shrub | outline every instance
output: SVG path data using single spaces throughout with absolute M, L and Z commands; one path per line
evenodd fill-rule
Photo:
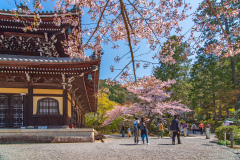
M 238 126 L 232 125 L 234 126 L 221 126 L 215 129 L 215 133 L 216 137 L 220 140 L 224 140 L 224 131 L 228 132 L 227 133 L 226 138 L 228 140 L 230 140 L 230 131 L 232 131 L 237 134 L 240 134 L 240 128 Z M 240 139 L 240 135 L 235 135 L 234 133 L 234 139 Z
M 224 140 L 219 140 L 218 139 L 217 144 L 224 145 L 225 145 L 225 144 Z M 228 140 L 226 140 L 226 145 L 230 145 L 230 141 Z
M 164 131 L 163 135 L 165 136 L 169 136 L 169 130 L 168 129 L 164 129 Z
M 152 133 L 156 133 L 154 134 L 158 133 L 158 126 L 152 125 L 151 124 L 151 129 Z
M 218 121 L 218 122 L 212 125 L 211 126 L 211 130 L 214 131 L 215 131 L 216 128 L 220 127 L 223 123 L 223 121 Z

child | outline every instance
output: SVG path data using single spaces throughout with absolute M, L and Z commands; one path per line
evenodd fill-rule
M 133 136 L 131 134 L 131 130 L 129 126 L 128 129 L 128 137 L 129 137 Z

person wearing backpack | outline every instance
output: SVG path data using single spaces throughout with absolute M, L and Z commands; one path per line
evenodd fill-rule
M 173 132 L 172 140 L 172 144 L 175 145 L 175 137 L 177 134 L 178 144 L 181 144 L 180 137 L 180 122 L 178 118 L 180 117 L 178 115 L 174 115 L 174 120 L 173 118 L 172 123 L 170 127 Z
M 137 117 L 135 117 L 135 121 L 133 123 L 133 130 L 134 140 L 134 144 L 139 144 L 139 121 Z
M 195 123 L 193 123 L 191 128 L 193 132 L 193 134 L 197 134 L 195 132 L 197 127 Z
M 143 144 L 145 144 L 144 140 L 146 136 L 147 145 L 149 145 L 148 140 L 148 134 L 147 123 L 144 116 L 143 118 L 142 116 L 141 120 L 140 129 L 141 131 Z

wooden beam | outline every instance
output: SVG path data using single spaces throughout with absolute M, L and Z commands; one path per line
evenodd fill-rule
M 19 83 L 13 82 L 8 82 L 10 83 L 4 82 L 5 83 L 1 82 L 0 85 L 1 88 L 28 88 L 28 84 L 27 83 L 23 83 L 17 82 Z
M 12 36 L 27 37 L 28 38 L 32 37 L 33 38 L 38 38 L 45 39 L 45 36 L 41 34 L 36 34 L 26 33 L 12 32 L 3 32 L 3 35 L 11 37 Z

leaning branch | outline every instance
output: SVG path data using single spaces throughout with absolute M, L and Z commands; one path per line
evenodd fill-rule
M 90 38 L 89 38 L 87 42 L 84 46 L 84 49 L 88 43 L 94 35 L 96 31 L 97 31 L 101 21 L 102 17 L 107 6 L 109 1 L 111 0 L 108 0 L 104 7 L 103 11 L 102 11 L 100 16 L 96 27 Z
M 121 12 L 124 22 L 127 33 L 129 45 L 132 59 L 133 67 L 133 69 L 135 81 L 137 81 L 136 77 L 135 66 L 134 58 L 133 51 L 132 47 L 131 42 L 130 34 L 127 21 L 124 13 L 124 5 L 122 0 L 120 0 L 121 8 Z
M 224 34 L 224 35 L 226 38 L 229 44 L 231 45 L 231 42 L 227 35 L 227 34 L 222 25 L 222 24 L 215 11 L 211 4 L 211 1 L 209 0 L 207 0 L 207 2 L 209 6 L 209 7 L 213 14 L 216 18 Z

